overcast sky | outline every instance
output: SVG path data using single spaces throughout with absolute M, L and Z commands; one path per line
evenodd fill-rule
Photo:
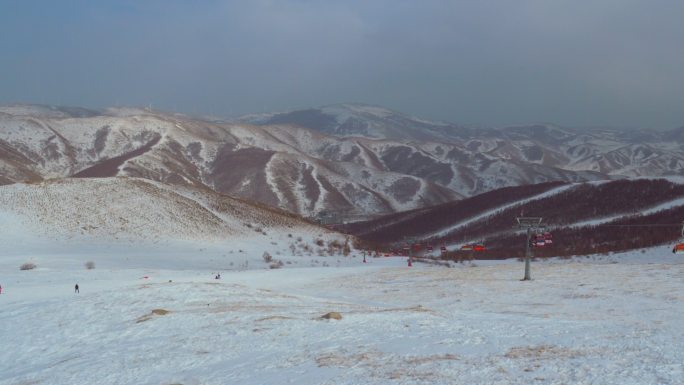
M 155 108 L 197 114 L 225 116 L 352 102 L 380 105 L 425 118 L 486 126 L 541 122 L 552 122 L 568 126 L 600 126 L 653 128 L 675 128 L 684 124 L 684 0 L 474 0 L 470 1 L 444 0 L 260 0 L 230 1 L 208 0 L 0 0 L 0 103 L 22 102 L 97 107 L 150 104 Z

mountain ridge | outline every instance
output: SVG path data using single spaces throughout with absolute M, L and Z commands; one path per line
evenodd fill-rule
M 502 187 L 554 181 L 572 182 L 681 174 L 684 169 L 684 150 L 678 142 L 660 140 L 678 132 L 650 134 L 658 140 L 650 143 L 631 143 L 635 135 L 616 132 L 585 133 L 555 126 L 521 126 L 480 131 L 471 129 L 456 131 L 456 136 L 449 136 L 450 124 L 425 121 L 375 106 L 329 106 L 326 111 L 369 118 L 364 129 L 389 127 L 391 135 L 404 135 L 404 139 L 337 135 L 288 123 L 265 125 L 204 120 L 183 115 L 136 108 L 110 108 L 99 111 L 69 107 L 13 105 L 0 107 L 0 184 L 77 176 L 131 176 L 179 185 L 204 186 L 221 193 L 253 200 L 308 217 L 317 217 L 324 213 L 343 213 L 348 216 L 365 217 L 413 209 L 460 199 Z M 424 139 L 411 137 L 419 131 Z

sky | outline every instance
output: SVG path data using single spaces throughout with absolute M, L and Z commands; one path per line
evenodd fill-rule
M 668 129 L 684 126 L 684 1 L 678 0 L 450 0 L 259 0 L 231 1 L 209 0 L 0 0 L 0 103 L 36 103 L 100 108 L 114 106 L 151 106 L 156 109 L 226 117 L 352 102 L 379 105 L 423 118 L 487 127 L 544 122 L 574 127 L 611 127 Z

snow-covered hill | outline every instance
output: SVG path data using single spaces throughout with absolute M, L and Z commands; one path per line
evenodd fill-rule
M 349 238 L 304 221 L 293 215 L 218 194 L 208 189 L 164 185 L 158 182 L 142 179 L 119 177 L 96 179 L 61 179 L 37 183 L 0 186 L 0 241 L 3 245 L 3 255 L 34 255 L 62 250 L 95 250 L 101 254 L 111 247 L 143 250 L 148 247 L 165 253 L 174 253 L 176 245 L 185 244 L 186 251 L 211 248 L 228 261 L 237 263 L 247 259 L 260 259 L 264 251 L 273 254 L 318 255 L 343 254 L 345 242 L 351 248 Z M 232 260 L 228 255 L 229 251 L 240 254 L 249 251 L 249 256 L 236 254 Z

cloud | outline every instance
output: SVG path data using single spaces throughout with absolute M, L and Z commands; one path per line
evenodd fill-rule
M 354 101 L 379 104 L 429 118 L 484 125 L 498 125 L 544 121 L 570 125 L 605 125 L 639 127 L 671 127 L 684 124 L 682 113 L 684 69 L 684 28 L 677 18 L 684 12 L 684 2 L 670 1 L 601 0 L 592 2 L 528 0 L 452 1 L 429 0 L 323 1 L 304 0 L 204 1 L 171 0 L 135 1 L 9 1 L 0 6 L 0 69 L 9 76 L 0 77 L 0 103 L 17 101 L 97 106 L 120 104 L 148 104 L 186 112 L 228 115 Z

